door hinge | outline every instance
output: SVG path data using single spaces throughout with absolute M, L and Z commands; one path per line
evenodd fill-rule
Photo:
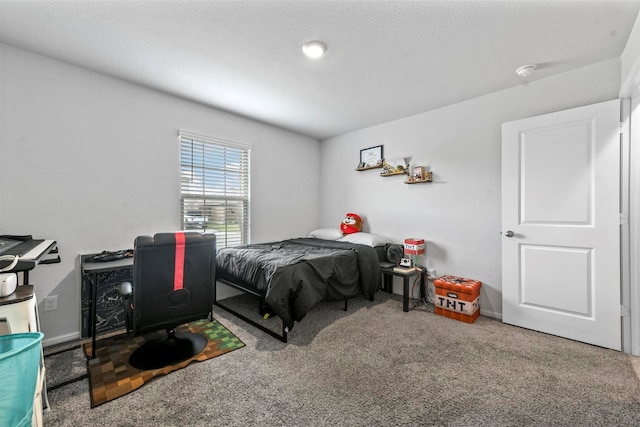
M 629 223 L 629 215 L 626 213 L 620 213 L 620 225 L 628 225 Z
M 621 308 L 621 317 L 627 317 L 631 316 L 631 314 L 630 307 L 625 305 L 621 305 L 620 310 Z

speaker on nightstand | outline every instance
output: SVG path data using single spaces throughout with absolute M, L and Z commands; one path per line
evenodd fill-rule
M 397 264 L 404 255 L 404 249 L 403 245 L 395 244 L 391 244 L 387 246 L 386 256 L 387 262 L 394 263 L 392 264 Z

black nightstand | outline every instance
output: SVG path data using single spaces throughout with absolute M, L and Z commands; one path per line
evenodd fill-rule
M 426 300 L 426 289 L 425 284 L 426 268 L 422 266 L 417 266 L 418 269 L 407 272 L 394 271 L 394 267 L 380 268 L 383 278 L 383 290 L 390 293 L 394 290 L 392 288 L 393 276 L 403 277 L 403 312 L 409 312 L 409 306 L 410 279 L 419 275 L 420 279 L 420 295 L 423 300 Z

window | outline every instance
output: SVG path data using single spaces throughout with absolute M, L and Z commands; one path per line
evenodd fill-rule
M 242 245 L 249 242 L 249 148 L 239 144 L 207 137 L 192 135 L 181 132 L 179 136 L 180 143 L 181 183 L 181 198 L 180 205 L 183 230 L 207 230 L 216 234 L 218 248 Z

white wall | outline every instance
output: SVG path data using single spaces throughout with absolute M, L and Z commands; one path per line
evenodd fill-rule
M 640 13 L 638 15 L 631 31 L 626 45 L 621 57 L 621 82 L 624 88 L 625 86 L 629 88 L 638 86 L 637 78 L 640 68 Z
M 478 279 L 483 282 L 480 301 L 483 314 L 501 317 L 501 123 L 616 98 L 620 85 L 620 58 L 609 60 L 580 69 L 400 120 L 372 127 L 321 141 L 321 226 L 337 226 L 347 212 L 355 212 L 365 216 L 365 226 L 371 232 L 388 236 L 400 243 L 407 237 L 424 238 L 427 242 L 426 266 L 437 269 L 437 275 L 448 274 Z M 406 185 L 402 176 L 380 177 L 377 169 L 361 172 L 353 171 L 359 159 L 359 149 L 383 144 L 386 158 L 410 156 L 412 165 L 429 166 L 434 175 L 434 183 Z
M 45 342 L 77 337 L 80 326 L 80 280 L 79 255 L 132 247 L 136 235 L 179 229 L 179 148 L 176 131 L 181 130 L 251 144 L 251 184 L 252 188 L 251 225 L 252 241 L 265 241 L 305 235 L 319 223 L 319 142 L 310 138 L 173 97 L 0 43 L 0 137 L 0 234 L 31 234 L 36 238 L 57 239 L 62 260 L 60 264 L 40 266 L 31 272 L 30 281 L 35 284 Z M 58 294 L 59 310 L 50 312 L 42 311 L 42 297 Z M 305 179 L 299 179 L 301 169 Z

